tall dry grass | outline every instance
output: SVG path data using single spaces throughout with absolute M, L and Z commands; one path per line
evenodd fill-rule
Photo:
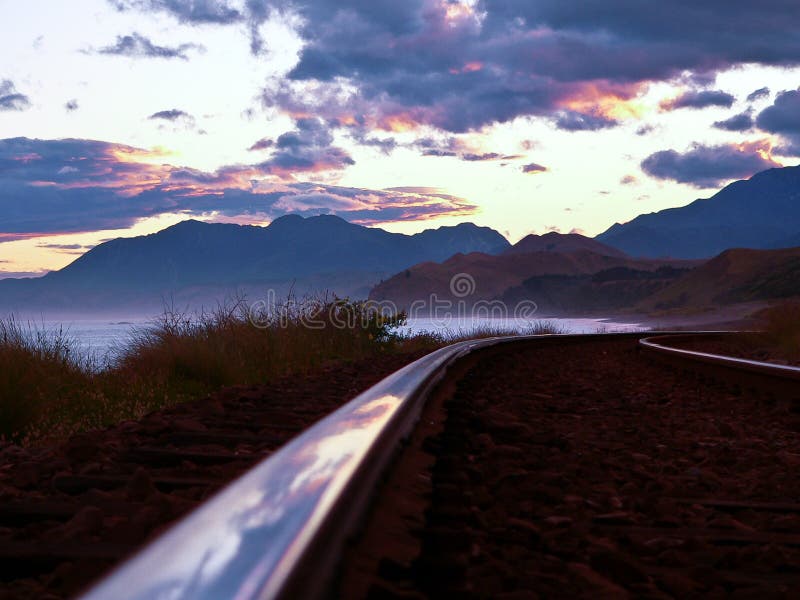
M 203 395 L 227 385 L 267 382 L 283 375 L 302 374 L 327 363 L 365 359 L 385 352 L 404 351 L 394 329 L 404 323 L 405 315 L 384 315 L 366 303 L 335 299 L 291 301 L 277 307 L 252 308 L 241 300 L 205 313 L 189 315 L 167 309 L 158 321 L 135 332 L 129 345 L 107 368 L 96 370 L 91 360 L 78 350 L 78 345 L 61 330 L 50 331 L 22 325 L 11 318 L 0 322 L 0 437 L 24 444 L 52 438 L 63 438 L 72 433 L 140 417 L 150 411 Z
M 63 438 L 74 433 L 141 417 L 148 412 L 201 396 L 228 385 L 264 383 L 286 375 L 301 375 L 326 364 L 362 360 L 388 352 L 407 353 L 430 351 L 459 340 L 521 333 L 514 330 L 489 326 L 454 332 L 427 332 L 401 336 L 397 329 L 406 323 L 404 314 L 383 314 L 369 303 L 326 298 L 295 301 L 291 299 L 279 306 L 253 307 L 240 299 L 207 313 L 187 314 L 168 309 L 150 326 L 137 330 L 126 348 L 102 370 L 78 350 L 79 346 L 62 330 L 47 331 L 9 319 L 0 322 L 0 437 L 24 444 Z M 531 324 L 527 334 L 565 333 L 559 328 L 545 321 Z
M 76 351 L 77 345 L 63 329 L 49 330 L 30 323 L 21 323 L 13 318 L 0 320 L 0 438 L 18 439 L 25 435 L 27 429 L 52 403 L 68 403 L 80 395 L 90 384 L 92 378 L 86 357 Z

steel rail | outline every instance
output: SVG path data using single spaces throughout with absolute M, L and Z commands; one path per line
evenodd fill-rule
M 325 593 L 345 542 L 357 528 L 383 473 L 417 423 L 427 397 L 455 362 L 472 353 L 503 344 L 552 341 L 557 343 L 648 336 L 651 332 L 525 336 L 494 338 L 461 342 L 436 351 L 404 367 L 314 425 L 211 498 L 85 593 L 84 600 L 205 599 L 302 598 L 317 597 Z
M 759 388 L 763 391 L 780 394 L 793 399 L 800 398 L 800 367 L 765 362 L 674 347 L 668 344 L 690 340 L 695 340 L 702 336 L 712 338 L 742 332 L 697 332 L 693 333 L 663 334 L 639 338 L 639 344 L 642 349 L 677 365 L 693 368 L 704 373 L 713 374 L 723 373 L 725 382 L 733 384 Z

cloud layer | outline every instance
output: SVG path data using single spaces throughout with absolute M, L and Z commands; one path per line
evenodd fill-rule
M 616 125 L 615 109 L 635 97 L 648 82 L 676 79 L 689 70 L 697 81 L 711 81 L 713 73 L 739 64 L 800 65 L 800 14 L 793 0 L 727 0 L 642 2 L 638 0 L 585 0 L 579 10 L 562 0 L 327 0 L 194 0 L 110 0 L 118 9 L 165 12 L 183 23 L 245 26 L 253 37 L 253 51 L 260 51 L 259 26 L 277 14 L 296 14 L 304 44 L 298 64 L 292 69 L 288 79 L 265 87 L 263 102 L 293 115 L 317 116 L 345 127 L 399 131 L 426 125 L 457 133 L 524 116 L 545 116 L 566 130 L 593 130 Z M 674 107 L 732 106 L 732 96 L 721 90 L 693 91 L 674 101 Z
M 0 187 L 3 191 L 3 201 L 0 205 L 0 242 L 54 234 L 126 228 L 143 218 L 166 214 L 178 214 L 248 220 L 267 220 L 287 212 L 306 214 L 332 213 L 363 224 L 431 218 L 444 215 L 468 215 L 475 212 L 476 206 L 459 198 L 431 190 L 370 190 L 288 181 L 274 174 L 288 163 L 301 170 L 320 167 L 319 161 L 340 164 L 349 160 L 324 149 L 327 139 L 317 124 L 305 124 L 299 129 L 278 139 L 276 154 L 260 165 L 234 165 L 211 173 L 164 164 L 162 155 L 129 146 L 81 139 L 39 140 L 16 138 L 0 140 Z

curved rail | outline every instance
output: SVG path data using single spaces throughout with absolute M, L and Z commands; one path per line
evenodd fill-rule
M 724 372 L 727 381 L 732 383 L 758 386 L 766 390 L 800 398 L 800 367 L 782 365 L 673 347 L 667 344 L 693 339 L 697 339 L 699 335 L 710 337 L 720 337 L 724 332 L 705 332 L 699 333 L 665 334 L 640 338 L 639 344 L 642 349 L 677 364 L 692 365 L 707 372 Z
M 597 339 L 601 337 L 641 337 L 647 333 L 634 333 L 509 337 L 461 342 L 436 351 L 399 370 L 319 422 L 217 494 L 112 573 L 84 596 L 87 600 L 114 599 L 147 599 L 290 598 L 319 596 L 324 591 L 339 558 L 339 552 L 360 521 L 381 474 L 395 454 L 403 438 L 411 433 L 428 395 L 454 362 L 473 352 L 497 345 L 529 341 Z

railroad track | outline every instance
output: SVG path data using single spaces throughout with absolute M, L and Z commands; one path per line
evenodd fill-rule
M 96 523 L 106 501 L 110 512 L 198 509 L 87 594 L 87 598 L 355 597 L 388 595 L 488 597 L 538 595 L 641 595 L 659 597 L 740 591 L 779 594 L 800 588 L 800 481 L 791 471 L 800 464 L 800 442 L 795 441 L 795 370 L 760 366 L 744 375 L 740 365 L 666 349 L 666 340 L 639 340 L 649 333 L 471 341 L 438 351 L 397 372 L 300 435 L 264 461 L 258 462 L 310 420 L 300 414 L 295 430 L 265 431 L 259 416 L 225 414 L 228 431 L 172 423 L 153 426 L 170 439 L 126 447 L 121 472 L 81 473 L 51 479 L 60 493 L 94 501 L 89 510 L 35 502 L 0 503 L 0 534 L 62 520 L 64 533 L 51 544 L 53 556 L 23 543 L 0 546 L 6 579 L 38 565 L 108 563 L 126 551 L 98 539 Z M 224 477 L 205 482 L 221 469 L 247 470 L 246 476 L 203 503 Z M 249 436 L 245 453 L 224 445 L 240 436 Z M 120 486 L 127 492 L 123 503 L 101 495 Z M 275 404 L 276 411 L 303 410 L 296 403 Z M 71 575 L 65 566 L 63 574 L 45 570 L 49 578 Z

